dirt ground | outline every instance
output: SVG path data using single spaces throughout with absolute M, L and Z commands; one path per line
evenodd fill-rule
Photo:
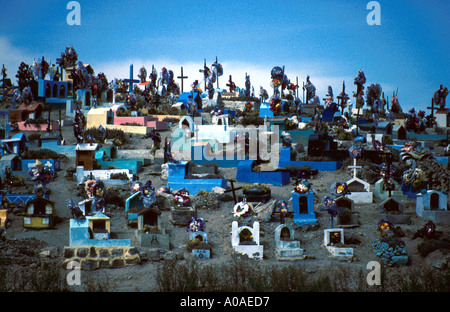
M 361 243 L 353 245 L 355 258 L 350 262 L 332 258 L 323 245 L 324 229 L 331 227 L 328 212 L 320 212 L 323 197 L 328 194 L 330 185 L 336 181 L 345 181 L 351 178 L 351 171 L 345 167 L 333 172 L 321 172 L 310 181 L 315 192 L 315 209 L 319 223 L 318 227 L 307 230 L 295 226 L 289 218 L 286 222 L 296 227 L 295 238 L 299 240 L 307 259 L 293 262 L 280 262 L 275 259 L 274 230 L 280 223 L 279 221 L 261 222 L 261 241 L 264 246 L 264 257 L 260 265 L 276 265 L 297 264 L 303 266 L 311 275 L 326 270 L 335 265 L 346 266 L 351 270 L 367 272 L 367 262 L 378 260 L 371 249 L 371 243 L 380 236 L 375 229 L 380 218 L 377 208 L 378 198 L 371 204 L 355 204 L 355 210 L 359 216 L 359 227 L 345 229 L 345 237 L 357 238 Z M 61 220 L 55 229 L 43 230 L 23 230 L 23 216 L 8 213 L 10 223 L 7 229 L 6 240 L 26 241 L 36 239 L 48 245 L 60 248 L 62 254 L 63 246 L 69 246 L 69 221 L 71 214 L 67 204 L 69 197 L 77 202 L 83 198 L 76 194 L 76 181 L 67 179 L 64 175 L 67 169 L 75 167 L 75 158 L 66 158 L 61 163 L 61 171 L 57 172 L 57 178 L 47 186 L 51 191 L 50 199 L 56 202 L 56 214 Z M 205 219 L 208 238 L 213 247 L 213 256 L 204 264 L 219 264 L 229 262 L 232 253 L 231 240 L 231 222 L 237 218 L 233 216 L 234 201 L 220 202 L 220 207 L 214 210 L 206 208 L 197 210 L 197 216 Z M 116 286 L 114 290 L 126 292 L 143 291 L 158 291 L 156 280 L 156 268 L 162 261 L 146 261 L 139 265 L 117 269 L 100 269 L 93 271 L 82 271 L 82 279 L 88 276 L 94 280 L 111 280 Z M 423 239 L 412 239 L 413 234 L 424 225 L 426 221 L 417 217 L 415 211 L 415 200 L 409 200 L 404 203 L 405 212 L 411 216 L 411 224 L 401 226 L 406 235 L 403 239 L 410 258 L 410 266 L 389 268 L 396 272 L 417 268 L 432 267 L 437 259 L 432 254 L 423 259 L 417 252 L 417 246 Z M 111 216 L 111 230 L 119 238 L 129 238 L 136 247 L 144 254 L 149 248 L 137 246 L 133 229 L 127 226 L 124 207 L 120 207 L 108 205 L 106 213 Z M 188 236 L 185 226 L 174 226 L 169 219 L 169 211 L 162 211 L 163 226 L 170 234 L 171 250 L 165 253 L 169 254 L 185 255 Z M 165 185 L 165 181 L 161 180 L 160 175 L 153 175 L 153 167 L 147 166 L 138 174 L 141 181 L 151 180 L 156 188 Z M 273 198 L 289 200 L 293 186 L 289 184 L 284 186 L 270 186 Z M 134 134 L 131 145 L 139 149 L 153 144 L 151 139 L 143 139 Z M 63 136 L 66 140 L 66 144 L 75 144 L 72 127 L 64 127 Z M 219 169 L 223 177 L 232 179 L 236 178 L 236 168 L 231 169 Z M 438 226 L 439 230 L 449 234 L 449 227 Z M 171 131 L 163 131 L 163 137 L 169 135 Z M 237 182 L 234 186 L 238 187 L 246 184 Z M 156 157 L 162 157 L 161 149 Z M 239 222 L 250 222 L 251 218 Z M 237 190 L 238 196 L 242 192 Z

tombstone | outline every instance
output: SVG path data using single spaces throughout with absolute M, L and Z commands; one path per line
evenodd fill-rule
M 337 204 L 337 208 L 339 212 L 336 219 L 336 227 L 341 228 L 353 228 L 359 226 L 359 217 L 358 213 L 354 212 L 354 201 L 351 199 L 344 196 L 335 199 L 335 203 Z
M 303 254 L 304 250 L 300 248 L 300 243 L 298 240 L 294 240 L 294 230 L 292 226 L 285 224 L 280 224 L 275 230 L 275 251 L 277 260 L 296 260 L 305 259 Z
M 315 215 L 314 210 L 314 192 L 309 189 L 307 193 L 300 193 L 293 191 L 291 197 L 292 201 L 293 213 L 294 213 L 293 218 L 293 222 L 298 225 L 316 225 L 318 222 Z
M 253 222 L 253 228 L 248 226 L 243 226 L 239 227 L 237 221 L 232 221 L 232 229 L 231 242 L 232 246 L 236 253 L 240 254 L 244 254 L 253 259 L 263 259 L 263 245 L 260 245 L 260 226 L 258 221 Z
M 109 217 L 101 212 L 98 212 L 89 218 L 88 217 L 89 223 L 89 227 L 91 235 L 91 239 L 101 240 L 105 240 L 110 238 L 110 217 Z
M 388 221 L 394 224 L 410 224 L 411 220 L 410 219 L 410 215 L 403 213 L 403 207 L 402 203 L 398 201 L 393 198 L 387 198 L 378 205 L 378 209 L 380 214 L 380 218 L 384 220 Z
M 416 214 L 420 217 L 424 219 L 433 221 L 435 224 L 444 225 L 444 224 L 449 225 L 450 223 L 450 212 L 447 205 L 448 195 L 447 191 L 423 190 L 422 192 L 417 194 L 416 201 Z
M 55 202 L 42 197 L 38 197 L 27 202 L 26 203 L 26 212 L 24 218 L 24 228 L 29 228 L 40 229 L 51 228 L 54 226 L 55 212 Z
M 397 200 L 397 201 L 401 202 L 407 199 L 407 196 L 403 194 L 397 181 L 393 180 L 394 188 L 395 189 L 391 190 L 390 195 L 389 195 L 389 191 L 386 188 L 386 182 L 381 178 L 375 183 L 374 188 L 374 195 L 383 200 L 389 198 L 389 196 Z
M 324 245 L 329 252 L 334 257 L 345 259 L 351 259 L 353 256 L 353 248 L 349 247 L 344 247 L 344 229 L 338 228 L 334 228 L 330 229 L 324 229 Z
M 353 176 L 350 180 L 346 181 L 347 186 L 351 194 L 346 194 L 345 196 L 353 201 L 358 204 L 363 203 L 373 203 L 373 192 L 370 191 L 370 184 L 367 182 L 357 177 L 357 169 L 361 169 L 361 166 L 356 166 L 356 158 L 353 158 L 353 166 L 348 166 L 348 168 L 353 169 Z
M 162 227 L 161 218 L 161 211 L 152 207 L 150 207 L 137 213 L 138 217 L 138 228 L 135 232 L 135 236 L 139 245 L 145 247 L 149 247 L 166 249 L 170 249 L 170 237 Z

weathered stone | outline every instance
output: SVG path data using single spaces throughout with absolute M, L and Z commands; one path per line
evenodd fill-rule
M 78 248 L 76 255 L 79 257 L 83 258 L 87 256 L 88 254 L 88 248 Z
M 111 250 L 111 255 L 114 257 L 119 257 L 123 256 L 124 252 L 123 249 L 120 248 L 116 248 Z
M 113 268 L 121 268 L 125 266 L 125 262 L 124 259 L 121 259 L 120 258 L 112 260 L 111 265 L 110 267 Z
M 99 261 L 98 262 L 98 267 L 101 268 L 109 268 L 110 266 L 109 260 L 101 260 Z
M 81 261 L 81 268 L 82 270 L 91 271 L 97 269 L 98 265 L 98 261 L 89 259 L 88 259 Z
M 92 246 L 93 247 L 90 247 L 89 257 L 92 258 L 96 258 L 98 255 L 96 251 L 96 248 Z
M 69 247 L 65 247 L 64 252 L 64 258 L 69 259 L 73 257 L 74 257 L 75 253 L 74 249 Z
M 99 250 L 99 254 L 101 258 L 106 258 L 110 257 L 110 253 L 108 249 L 104 248 L 103 248 Z

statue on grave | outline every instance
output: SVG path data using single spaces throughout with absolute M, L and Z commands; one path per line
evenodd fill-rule
M 397 93 L 398 95 L 398 91 L 396 92 L 394 92 L 392 97 L 391 98 L 391 111 L 394 113 L 398 113 L 402 112 L 402 109 L 399 103 Z
M 281 86 L 284 90 L 283 86 L 284 72 L 282 68 L 278 66 L 275 66 L 271 71 L 271 86 L 274 90 L 274 95 L 279 95 L 280 93 L 279 89 Z
M 261 87 L 260 85 L 259 97 L 260 95 L 260 101 L 261 103 L 268 99 L 268 94 L 267 90 L 263 89 L 262 85 Z
M 315 110 L 314 116 L 313 118 L 314 122 L 314 126 L 315 132 L 318 132 L 321 128 L 322 120 L 322 116 L 318 107 L 316 107 Z
M 152 71 L 149 76 L 150 82 L 149 87 L 151 91 L 152 92 L 156 92 L 157 88 L 157 83 L 158 79 L 157 79 L 158 77 L 156 69 L 152 65 Z
M 73 86 L 74 90 L 82 89 L 86 89 L 91 85 L 92 81 L 92 76 L 91 76 L 86 68 L 80 60 L 77 64 L 76 69 L 71 73 L 73 81 Z
M 326 94 L 326 98 L 322 100 L 326 101 L 325 102 L 324 105 L 324 110 L 325 110 L 333 106 L 334 103 L 335 105 L 334 100 L 333 91 L 331 86 L 328 86 L 328 92 Z
M 441 109 L 445 108 L 446 102 L 446 98 L 448 94 L 448 89 L 447 87 L 443 87 L 443 85 L 441 84 L 438 90 L 434 92 L 433 96 L 434 102 L 435 104 L 439 106 L 440 110 Z
M 23 90 L 21 98 L 23 103 L 27 105 L 31 103 L 33 100 L 33 96 L 30 87 L 25 87 Z
M 46 76 L 49 70 L 49 65 L 47 61 L 45 60 L 44 56 L 43 56 L 39 65 L 40 69 L 40 73 L 39 77 L 41 77 L 38 79 L 45 79 Z
M 137 75 L 139 78 L 141 83 L 146 82 L 147 71 L 145 67 L 143 66 L 142 66 L 139 71 L 139 74 Z
M 31 69 L 33 74 L 33 78 L 34 80 L 41 79 L 40 68 L 40 64 L 34 59 L 32 66 L 31 64 Z
M 291 147 L 293 142 L 291 134 L 285 131 L 283 131 L 281 135 L 282 140 L 282 144 L 283 148 Z
M 376 112 L 377 114 L 379 107 L 380 105 L 381 107 L 380 98 L 381 94 L 382 96 L 382 90 L 381 86 L 377 83 L 375 83 L 370 85 L 367 89 L 366 98 L 366 103 L 370 108 L 371 106 L 371 111 L 372 113 Z
M 416 113 L 414 108 L 413 107 L 410 111 L 410 115 L 406 118 L 405 123 L 405 128 L 408 132 L 412 131 L 415 133 L 417 133 L 425 130 L 425 126 L 422 120 L 417 113 Z
M 132 111 L 136 111 L 137 107 L 137 98 L 135 94 L 135 93 L 132 92 L 127 95 L 125 102 L 128 107 L 130 107 L 131 112 Z
M 59 74 L 58 69 L 55 64 L 52 64 L 49 68 L 48 72 L 50 80 L 55 81 L 59 81 Z
M 306 98 L 305 103 L 310 104 L 310 101 L 313 100 L 316 95 L 315 94 L 316 89 L 314 85 L 312 84 L 310 80 L 310 76 L 308 75 L 306 79 L 306 84 L 303 88 L 304 91 L 306 91 Z
M 299 120 L 302 113 L 303 105 L 303 104 L 300 99 L 301 98 L 296 97 L 294 101 L 294 103 L 296 107 L 296 112 L 297 120 Z
M 366 82 L 366 78 L 364 72 L 360 69 L 358 72 L 357 76 L 354 79 L 354 84 L 357 86 L 356 95 L 363 94 L 364 86 L 364 85 Z
M 246 97 L 250 97 L 251 96 L 250 89 L 251 85 L 250 80 L 250 76 L 246 74 L 245 79 L 245 95 Z
M 15 77 L 19 79 L 18 80 L 19 89 L 22 90 L 29 85 L 30 81 L 34 79 L 33 72 L 32 68 L 27 64 L 25 62 L 21 62 L 20 67 L 19 65 L 17 73 Z
M 66 51 L 61 53 L 61 57 L 57 59 L 57 63 L 60 67 L 64 68 L 68 68 L 74 66 L 75 66 L 76 62 L 78 59 L 78 55 L 72 45 L 67 45 L 69 46 L 66 46 L 65 50 Z
M 271 96 L 270 101 L 270 110 L 273 112 L 275 116 L 277 115 L 281 112 L 282 108 L 282 102 L 281 97 L 277 94 L 275 94 Z
M 160 74 L 159 83 L 162 87 L 161 94 L 163 97 L 167 93 L 175 94 L 179 94 L 179 88 L 177 84 L 174 80 L 174 74 L 172 70 L 167 70 L 164 66 Z

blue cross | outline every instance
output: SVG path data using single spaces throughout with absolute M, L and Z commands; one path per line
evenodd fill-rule
M 132 93 L 133 91 L 133 83 L 138 83 L 141 81 L 137 79 L 133 79 L 133 64 L 131 64 L 130 67 L 130 78 L 128 79 L 123 79 L 122 81 L 129 84 L 129 93 Z

